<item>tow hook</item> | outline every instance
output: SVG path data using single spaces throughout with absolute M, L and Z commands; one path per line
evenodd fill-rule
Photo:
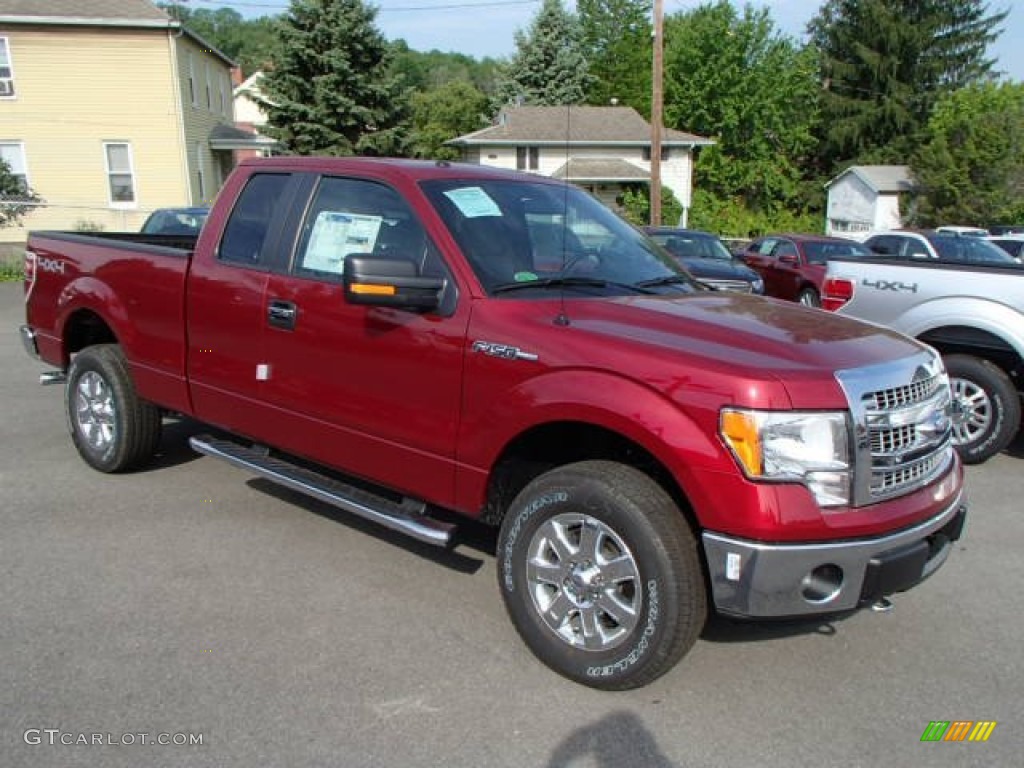
M 882 613 L 887 613 L 893 611 L 894 605 L 888 598 L 883 597 L 880 598 L 870 606 L 871 612 Z

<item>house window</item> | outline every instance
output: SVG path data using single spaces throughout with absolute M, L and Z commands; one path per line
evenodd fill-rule
M 7 165 L 11 173 L 18 181 L 21 189 L 27 191 L 28 189 L 28 179 L 24 148 L 22 142 L 0 142 L 0 157 Z
M 188 56 L 188 83 L 191 102 L 193 107 L 198 107 L 199 104 L 196 84 L 195 65 L 194 55 L 190 52 Z
M 125 207 L 135 203 L 135 183 L 132 162 L 131 145 L 126 142 L 104 142 L 105 159 L 111 204 L 117 207 Z
M 642 159 L 649 162 L 652 158 L 652 148 L 649 146 L 645 146 L 642 151 Z M 661 161 L 667 161 L 670 156 L 669 148 L 662 146 L 660 155 Z
M 537 170 L 539 166 L 539 147 L 517 147 L 517 169 L 522 170 Z
M 8 39 L 0 36 L 0 98 L 13 98 L 15 94 L 12 63 L 9 46 Z
M 206 105 L 208 110 L 212 111 L 213 103 L 211 81 L 211 72 L 209 62 L 207 62 L 205 66 L 205 83 Z
M 198 189 L 199 199 L 202 203 L 206 201 L 206 182 L 204 158 L 203 146 L 201 142 L 197 142 L 195 146 L 197 174 L 198 174 Z

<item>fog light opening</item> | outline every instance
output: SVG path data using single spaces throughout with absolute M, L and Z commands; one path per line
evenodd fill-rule
M 835 564 L 825 564 L 817 567 L 807 574 L 801 582 L 801 594 L 807 602 L 815 604 L 823 604 L 835 599 L 841 591 L 843 580 L 843 570 Z

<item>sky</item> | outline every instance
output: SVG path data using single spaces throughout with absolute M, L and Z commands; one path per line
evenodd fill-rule
M 434 49 L 462 53 L 476 57 L 507 57 L 515 51 L 514 33 L 529 26 L 541 6 L 541 0 L 368 0 L 378 8 L 377 24 L 387 39 L 403 38 L 412 49 L 426 51 Z M 1024 81 L 1024 4 L 1019 0 L 992 0 L 988 5 L 994 10 L 1009 8 L 1002 35 L 990 49 L 990 55 L 997 59 L 996 70 L 1017 81 Z M 807 23 L 821 5 L 820 0 L 754 0 L 752 5 L 768 7 L 778 28 L 786 34 L 802 37 Z M 227 6 L 234 8 L 247 17 L 275 14 L 289 7 L 287 0 L 178 0 L 193 9 Z M 708 0 L 663 0 L 665 15 L 697 7 Z

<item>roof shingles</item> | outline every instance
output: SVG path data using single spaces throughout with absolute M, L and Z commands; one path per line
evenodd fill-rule
M 7 18 L 20 18 L 29 19 L 33 17 L 52 19 L 65 18 L 69 19 L 122 20 L 132 20 L 146 22 L 170 21 L 168 16 L 148 0 L 45 0 L 0 0 L 0 20 Z
M 649 144 L 651 137 L 650 125 L 639 113 L 629 107 L 562 106 L 555 107 L 524 106 L 503 108 L 496 125 L 453 139 L 452 144 L 536 143 L 595 143 L 618 144 Z M 666 128 L 662 138 L 664 145 L 700 145 L 714 143 L 704 137 Z

